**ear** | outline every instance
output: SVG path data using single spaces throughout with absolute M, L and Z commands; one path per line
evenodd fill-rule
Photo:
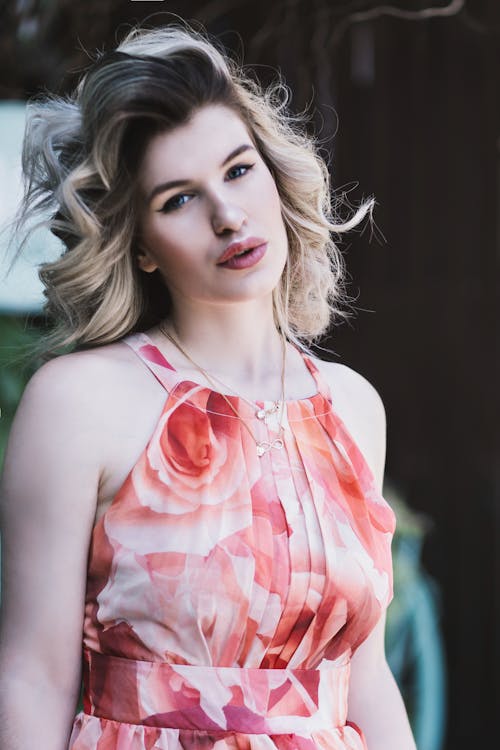
M 138 251 L 136 255 L 137 263 L 141 270 L 147 273 L 151 273 L 155 271 L 158 267 L 156 263 L 145 248 L 141 247 Z

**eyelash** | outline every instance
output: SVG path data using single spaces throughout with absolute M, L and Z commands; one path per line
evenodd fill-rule
M 180 204 L 176 204 L 175 201 L 180 198 L 189 194 L 181 193 L 174 196 L 167 201 L 158 212 L 163 213 L 167 213 L 178 210 L 187 202 L 185 201 Z M 245 169 L 246 171 L 232 179 L 238 179 L 246 175 L 255 165 L 253 164 L 239 164 L 232 167 L 228 170 L 228 174 L 235 170 Z

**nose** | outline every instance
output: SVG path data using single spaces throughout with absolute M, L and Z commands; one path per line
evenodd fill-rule
M 223 196 L 218 196 L 213 198 L 212 203 L 212 212 L 211 221 L 213 229 L 216 234 L 223 234 L 229 232 L 237 232 L 242 226 L 246 219 L 246 214 L 243 208 Z

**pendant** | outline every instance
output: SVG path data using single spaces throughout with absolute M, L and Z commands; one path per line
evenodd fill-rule
M 257 443 L 257 456 L 261 457 L 268 451 L 272 448 L 281 449 L 284 445 L 283 440 L 279 438 L 275 438 L 272 442 L 264 441 Z
M 279 402 L 274 402 L 271 406 L 266 409 L 259 409 L 256 413 L 257 418 L 261 420 L 266 420 L 266 419 L 270 414 L 274 413 L 278 410 L 279 406 Z

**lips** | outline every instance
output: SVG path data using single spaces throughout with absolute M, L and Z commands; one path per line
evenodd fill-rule
M 267 243 L 263 244 L 247 250 L 241 254 L 234 255 L 224 262 L 217 265 L 221 268 L 235 270 L 240 270 L 250 268 L 259 263 L 266 253 L 267 249 Z
M 267 241 L 265 239 L 258 237 L 249 237 L 240 241 L 234 242 L 229 245 L 218 259 L 217 264 L 223 263 L 238 254 L 262 245 Z

